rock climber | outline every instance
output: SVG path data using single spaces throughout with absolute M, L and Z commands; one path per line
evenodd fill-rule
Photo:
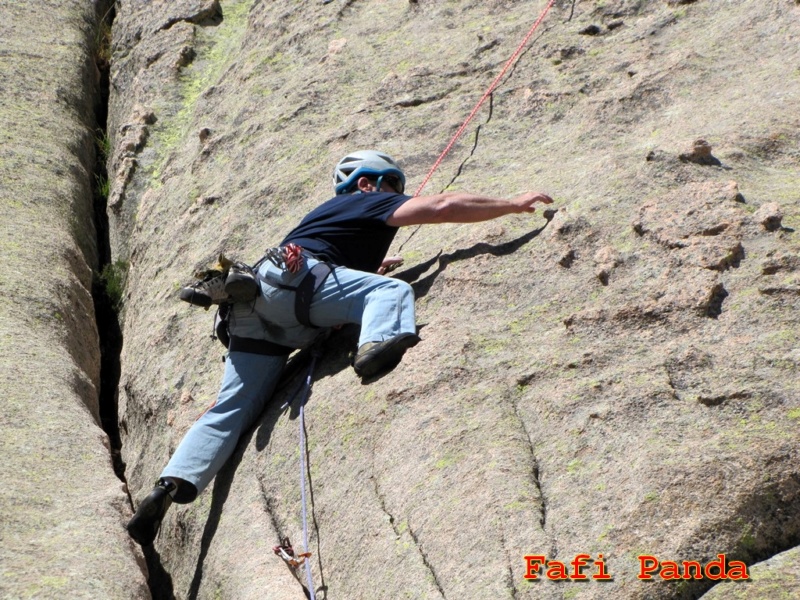
M 252 302 L 232 302 L 228 324 L 231 340 L 217 402 L 195 422 L 176 449 L 151 493 L 142 501 L 127 527 L 130 536 L 143 547 L 153 542 L 170 503 L 190 503 L 203 491 L 233 452 L 242 433 L 255 421 L 274 391 L 291 350 L 309 346 L 325 329 L 344 324 L 360 324 L 360 336 L 353 366 L 358 375 L 367 379 L 395 367 L 408 349 L 420 342 L 415 321 L 413 289 L 408 283 L 382 275 L 402 259 L 385 257 L 399 227 L 425 224 L 482 222 L 511 214 L 535 212 L 535 203 L 551 204 L 551 197 L 534 191 L 506 199 L 461 192 L 452 192 L 416 197 L 405 195 L 405 174 L 388 154 L 371 150 L 348 153 L 334 169 L 334 197 L 311 211 L 272 253 L 273 260 L 261 260 L 256 269 L 258 293 Z M 301 318 L 296 302 L 305 278 L 320 264 L 331 266 L 307 293 L 306 318 Z M 193 289 L 198 296 L 206 294 L 208 303 L 230 300 L 223 288 L 210 284 Z

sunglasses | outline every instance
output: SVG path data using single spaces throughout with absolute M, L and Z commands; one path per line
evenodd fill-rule
M 401 194 L 404 192 L 404 184 L 402 180 L 398 177 L 394 175 L 386 175 L 383 180 L 398 193 Z

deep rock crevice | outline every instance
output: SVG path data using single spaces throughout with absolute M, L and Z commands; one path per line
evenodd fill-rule
M 118 390 L 121 374 L 121 356 L 123 341 L 121 322 L 122 297 L 126 264 L 112 261 L 108 210 L 109 191 L 112 187 L 107 167 L 109 138 L 107 130 L 109 111 L 111 56 L 111 29 L 116 13 L 116 3 L 106 0 L 98 4 L 95 61 L 98 77 L 94 106 L 95 134 L 95 155 L 93 190 L 94 220 L 98 260 L 97 270 L 93 277 L 92 292 L 100 349 L 100 369 L 99 412 L 101 426 L 108 436 L 112 463 L 115 474 L 127 487 L 126 466 L 123 460 L 118 403 Z M 148 584 L 152 598 L 159 600 L 169 600 L 174 598 L 171 575 L 166 571 L 156 550 L 152 546 L 142 549 L 147 566 Z M 134 501 L 127 492 L 131 508 L 135 510 Z
M 120 356 L 122 345 L 122 333 L 119 318 L 120 299 L 117 287 L 120 282 L 113 273 L 110 243 L 108 218 L 106 212 L 108 196 L 108 175 L 105 162 L 107 155 L 107 129 L 110 64 L 107 47 L 110 43 L 110 28 L 115 15 L 115 6 L 104 2 L 99 8 L 101 20 L 98 24 L 98 45 L 95 58 L 99 79 L 95 109 L 96 133 L 96 155 L 93 187 L 94 197 L 94 216 L 98 253 L 98 269 L 93 281 L 92 292 L 95 309 L 95 317 L 99 336 L 101 360 L 99 403 L 101 425 L 109 438 L 115 474 L 120 480 L 125 481 L 125 466 L 121 457 L 121 442 L 117 406 L 117 389 L 121 373 Z

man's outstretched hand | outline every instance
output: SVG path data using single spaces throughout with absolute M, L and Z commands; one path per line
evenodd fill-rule
M 529 192 L 510 199 L 474 194 L 467 192 L 444 192 L 428 196 L 414 197 L 398 207 L 392 216 L 387 219 L 386 224 L 393 227 L 443 223 L 473 223 L 486 221 L 512 214 L 535 212 L 535 203 L 551 204 L 554 200 L 549 196 L 539 192 Z
M 537 192 L 528 192 L 512 199 L 511 202 L 518 207 L 520 213 L 533 212 L 536 210 L 534 204 L 538 203 L 549 204 L 553 203 L 553 199 L 545 194 Z

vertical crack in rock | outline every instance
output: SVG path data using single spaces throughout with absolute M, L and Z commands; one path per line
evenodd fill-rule
M 519 422 L 522 430 L 524 432 L 531 463 L 531 479 L 539 494 L 541 506 L 540 515 L 540 525 L 543 531 L 550 538 L 550 554 L 553 558 L 557 557 L 557 546 L 554 538 L 548 535 L 547 528 L 547 499 L 541 481 L 539 465 L 534 446 L 530 434 L 520 413 L 516 401 L 512 400 L 512 406 L 515 416 Z
M 116 2 L 105 0 L 97 4 L 96 44 L 94 57 L 98 75 L 94 103 L 95 139 L 96 143 L 93 191 L 94 224 L 98 254 L 98 269 L 93 278 L 92 292 L 100 349 L 100 372 L 99 409 L 100 423 L 109 438 L 111 459 L 115 475 L 126 485 L 125 466 L 121 454 L 121 441 L 118 408 L 118 389 L 121 373 L 120 357 L 123 341 L 119 315 L 124 287 L 126 264 L 112 261 L 108 217 L 107 213 L 110 184 L 106 163 L 109 157 L 109 138 L 107 134 L 110 82 L 112 24 L 116 15 Z M 160 556 L 152 545 L 142 549 L 147 566 L 147 582 L 153 600 L 172 600 L 174 596 L 171 574 L 164 569 Z M 132 508 L 134 503 L 125 485 L 125 489 Z
M 278 535 L 278 544 L 285 536 L 285 527 L 281 522 L 276 512 L 274 504 L 274 500 L 267 491 L 263 482 L 259 478 L 259 486 L 265 511 L 272 527 Z
M 413 541 L 424 566 L 425 566 L 432 578 L 433 583 L 439 592 L 442 598 L 447 599 L 444 590 L 434 569 L 427 556 L 423 550 L 422 546 L 412 528 L 410 522 L 408 522 L 407 532 Z M 374 491 L 380 507 L 382 511 L 388 518 L 390 524 L 396 537 L 400 538 L 404 533 L 397 528 L 395 517 L 388 510 L 385 499 L 380 491 L 376 477 L 371 476 Z
M 277 534 L 277 544 L 281 544 L 283 539 L 287 537 L 285 533 L 286 528 L 278 516 L 274 499 L 268 492 L 263 482 L 259 478 L 258 482 L 265 511 L 272 527 Z M 301 587 L 302 587 L 306 597 L 310 597 L 308 590 L 301 577 L 299 569 L 295 569 L 289 568 L 290 572 Z M 322 569 L 321 562 L 318 562 L 320 570 Z M 323 590 L 324 588 L 324 576 L 323 578 Z
M 327 585 L 325 582 L 325 574 L 319 526 L 316 514 L 316 506 L 314 496 L 314 484 L 312 476 L 311 461 L 311 451 L 307 442 L 303 451 L 305 452 L 305 463 L 306 469 L 305 476 L 308 482 L 308 502 L 309 512 L 314 531 L 314 536 L 316 540 L 316 562 L 320 576 L 318 590 L 327 590 Z M 304 421 L 303 425 L 304 429 L 304 435 L 307 441 L 309 435 L 307 428 L 307 422 Z M 306 551 L 310 551 L 310 548 L 305 548 Z
M 514 578 L 512 566 L 509 563 L 507 571 L 507 584 L 511 592 L 512 596 L 512 600 L 517 600 L 519 597 L 519 591 L 516 586 L 514 582 Z
M 397 528 L 396 523 L 394 517 L 388 510 L 385 503 L 385 499 L 380 492 L 378 485 L 377 480 L 374 476 L 369 477 L 371 478 L 373 484 L 373 488 L 377 499 L 378 499 L 380 507 L 382 511 L 388 518 L 390 524 L 396 536 L 400 537 L 402 532 Z
M 106 212 L 109 186 L 105 162 L 108 154 L 106 129 L 108 112 L 110 57 L 110 32 L 115 13 L 114 4 L 103 3 L 98 9 L 102 18 L 98 24 L 97 41 L 98 46 L 95 51 L 95 62 L 100 76 L 95 106 L 96 148 L 94 187 L 94 215 L 98 252 L 98 271 L 93 279 L 92 293 L 95 309 L 95 317 L 99 336 L 101 360 L 101 378 L 99 396 L 99 410 L 102 427 L 109 437 L 111 454 L 115 473 L 120 480 L 125 481 L 125 467 L 120 455 L 121 445 L 117 406 L 117 389 L 120 377 L 120 355 L 122 347 L 122 335 L 118 315 L 121 299 L 121 281 L 111 262 L 108 218 Z
M 491 121 L 493 113 L 493 108 L 494 94 L 489 94 L 489 113 L 484 123 L 478 125 L 475 132 L 473 145 L 469 154 L 460 164 L 451 180 L 441 191 L 442 192 L 446 191 L 460 176 L 467 162 L 471 159 L 478 147 L 480 133 L 483 126 L 488 124 Z
M 505 582 L 508 589 L 511 593 L 512 600 L 517 600 L 519 596 L 519 591 L 514 582 L 513 566 L 510 561 L 507 566 L 506 576 L 506 580 Z M 501 529 L 501 545 L 504 551 L 505 556 L 509 557 L 509 553 L 506 541 L 505 531 Z
M 423 549 L 410 523 L 409 522 L 408 532 L 418 550 L 423 563 L 430 573 L 434 584 L 443 599 L 446 599 L 446 595 L 434 569 Z
M 274 498 L 268 491 L 263 481 L 259 478 L 258 483 L 265 512 L 269 520 L 272 527 L 277 535 L 276 543 L 281 544 L 284 538 L 288 537 L 286 533 L 287 527 L 283 520 L 279 518 Z M 312 509 L 312 516 L 317 538 L 316 563 L 320 576 L 320 584 L 316 590 L 326 590 L 325 578 L 320 541 L 319 530 L 316 519 L 313 515 L 313 507 Z M 302 577 L 300 569 L 291 569 L 292 574 L 301 586 L 307 597 L 311 597 Z M 311 551 L 308 547 L 303 551 Z

